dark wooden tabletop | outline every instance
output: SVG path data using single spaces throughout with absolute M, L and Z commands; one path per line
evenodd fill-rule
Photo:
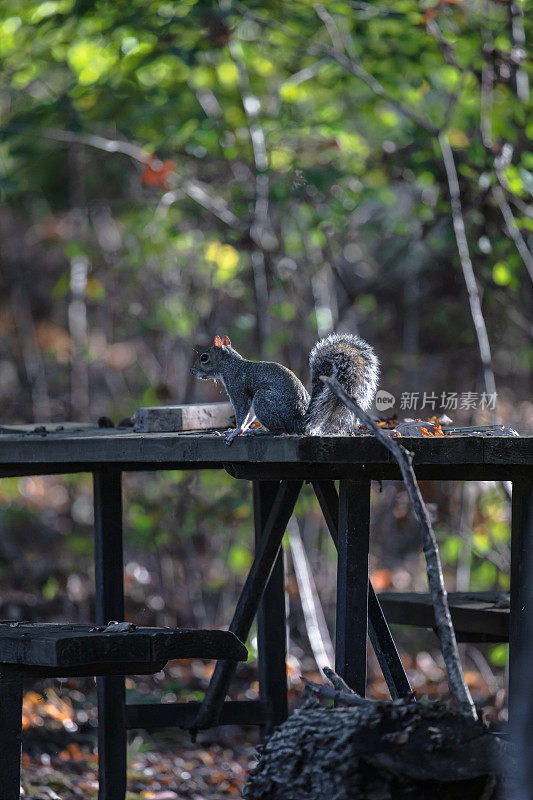
M 227 446 L 223 437 L 214 432 L 198 433 L 135 433 L 130 429 L 70 428 L 56 431 L 51 424 L 47 429 L 0 433 L 0 477 L 33 474 L 68 473 L 117 469 L 125 471 L 142 470 L 224 468 L 236 477 L 300 479 L 345 477 L 364 478 L 397 478 L 398 471 L 391 454 L 369 433 L 348 437 L 328 437 L 255 435 L 234 440 L 231 446 Z M 442 437 L 402 438 L 400 443 L 413 452 L 415 470 L 421 479 L 515 479 L 533 476 L 533 435 L 510 437 L 451 435 Z

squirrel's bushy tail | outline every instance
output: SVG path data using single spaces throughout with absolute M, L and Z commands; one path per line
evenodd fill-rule
M 317 342 L 310 354 L 310 363 L 312 383 L 311 399 L 305 417 L 305 431 L 309 434 L 345 434 L 353 430 L 358 423 L 354 416 L 337 397 L 328 386 L 319 379 L 321 375 L 334 377 L 362 409 L 366 410 L 370 407 L 376 391 L 379 375 L 379 361 L 372 347 L 358 336 L 350 334 L 332 334 Z

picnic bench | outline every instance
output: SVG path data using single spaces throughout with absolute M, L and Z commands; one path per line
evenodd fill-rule
M 1 758 L 0 783 L 0 800 L 19 800 L 21 748 L 23 682 L 40 677 L 123 676 L 130 674 L 153 674 L 161 670 L 170 659 L 187 658 L 225 659 L 243 661 L 247 659 L 247 650 L 230 631 L 138 627 L 130 624 L 112 623 L 105 626 L 94 626 L 79 624 L 40 624 L 12 621 L 0 623 L 0 748 Z M 115 797 L 126 789 L 126 766 L 119 740 L 121 768 L 117 770 L 117 758 L 108 758 L 114 747 L 112 729 L 106 732 L 112 737 L 102 749 L 100 771 L 103 776 L 102 785 L 114 786 Z M 120 677 L 117 682 L 119 709 L 124 680 Z M 109 684 L 102 684 L 100 688 L 109 689 Z
M 399 470 L 391 455 L 371 434 L 346 437 L 259 436 L 238 438 L 229 448 L 216 433 L 138 433 L 125 429 L 75 429 L 56 431 L 50 429 L 0 435 L 0 476 L 93 472 L 94 485 L 95 531 L 96 620 L 99 625 L 124 616 L 121 473 L 129 471 L 179 469 L 224 469 L 235 478 L 250 481 L 253 487 L 256 554 L 229 628 L 241 641 L 246 641 L 255 614 L 258 622 L 260 700 L 225 701 L 235 661 L 219 661 L 201 707 L 180 703 L 135 706 L 125 704 L 124 679 L 112 675 L 99 679 L 99 735 L 100 763 L 114 764 L 119 773 L 124 768 L 127 728 L 192 727 L 231 723 L 260 725 L 268 729 L 284 720 L 287 715 L 286 658 L 286 630 L 281 541 L 304 480 L 312 485 L 338 552 L 336 647 L 336 670 L 359 694 L 365 694 L 367 635 L 370 637 L 392 697 L 408 696 L 410 688 L 379 600 L 370 583 L 368 569 L 371 480 L 399 479 Z M 403 438 L 401 443 L 414 452 L 414 466 L 418 480 L 504 480 L 513 482 L 511 596 L 508 612 L 512 690 L 514 655 L 525 615 L 524 566 L 526 529 L 533 519 L 533 436 L 493 437 L 459 435 L 433 438 Z M 122 800 L 124 794 L 109 782 L 109 773 L 100 772 L 102 798 Z M 491 616 L 483 616 L 489 629 Z

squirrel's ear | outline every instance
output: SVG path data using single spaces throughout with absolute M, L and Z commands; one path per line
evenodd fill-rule
M 222 344 L 227 346 L 231 346 L 231 342 L 228 336 L 227 337 L 226 335 L 222 337 Z
M 214 347 L 219 348 L 223 347 L 222 346 L 222 342 L 219 336 L 215 336 L 214 339 Z

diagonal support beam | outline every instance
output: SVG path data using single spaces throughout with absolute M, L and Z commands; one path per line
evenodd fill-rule
M 237 604 L 233 618 L 229 628 L 241 641 L 246 641 L 263 592 L 269 580 L 281 546 L 282 539 L 302 486 L 302 481 L 283 481 L 280 485 L 265 523 L 256 554 Z M 231 661 L 218 661 L 208 688 L 191 730 L 195 731 L 217 725 L 230 682 L 238 663 Z
M 407 697 L 412 695 L 412 690 L 402 664 L 386 620 L 377 597 L 369 580 L 368 596 L 369 636 L 377 658 L 392 698 Z M 312 481 L 312 485 L 316 495 L 335 546 L 338 548 L 339 497 L 333 481 Z

